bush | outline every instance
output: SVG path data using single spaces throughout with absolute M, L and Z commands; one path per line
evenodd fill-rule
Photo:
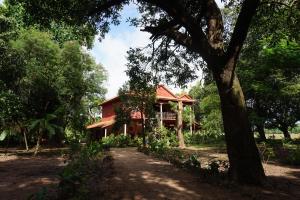
M 102 144 L 107 147 L 126 147 L 130 146 L 135 147 L 142 143 L 142 139 L 137 137 L 136 136 L 133 140 L 128 134 L 127 136 L 123 135 L 116 135 L 116 136 L 112 134 L 112 135 L 107 136 L 106 138 L 102 138 L 101 141 Z
M 188 168 L 201 168 L 201 166 L 197 156 L 194 154 L 192 155 L 190 155 L 188 159 L 184 162 L 184 165 Z
M 104 177 L 106 173 L 109 173 L 109 169 L 111 169 L 112 158 L 106 155 L 103 151 L 103 144 L 95 142 L 89 145 L 82 147 L 80 151 L 76 154 L 72 156 L 68 164 L 63 170 L 60 176 L 59 190 L 58 199 L 89 199 L 90 195 L 92 195 L 93 186 L 92 182 L 94 181 L 95 176 L 100 177 Z
M 162 128 L 156 128 L 154 131 L 154 132 L 148 134 L 148 140 L 149 148 L 153 151 L 159 152 L 166 148 L 173 147 L 177 147 L 178 145 L 178 140 L 176 134 L 172 131 L 164 127 L 160 127 Z
M 274 153 L 277 159 L 281 162 L 286 164 L 295 165 L 300 165 L 300 146 L 296 146 L 298 147 L 294 149 L 290 148 L 283 147 L 279 148 L 274 148 Z
M 191 133 L 189 132 L 184 133 L 185 143 L 190 145 L 201 144 L 206 144 L 217 143 L 221 141 L 224 141 L 224 135 L 219 133 L 217 134 L 214 132 L 203 131 L 199 131 L 191 135 Z

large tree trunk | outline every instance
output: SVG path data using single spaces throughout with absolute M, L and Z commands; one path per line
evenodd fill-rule
M 182 101 L 178 101 L 178 105 L 177 120 L 177 134 L 179 143 L 179 147 L 181 148 L 185 148 L 184 135 L 183 137 L 182 128 L 183 124 L 182 119 L 183 105 Z
M 258 133 L 259 133 L 260 139 L 262 141 L 266 141 L 266 137 L 264 127 L 265 126 L 261 124 L 257 124 L 259 125 L 256 125 Z
M 227 145 L 227 151 L 230 163 L 229 174 L 232 179 L 241 183 L 256 184 L 260 184 L 265 180 L 265 175 L 259 154 L 250 125 L 247 114 L 244 97 L 239 81 L 235 73 L 227 69 L 219 73 L 215 71 L 214 76 L 218 87 L 221 103 L 226 143 Z
M 288 130 L 288 126 L 282 126 L 280 130 L 282 131 L 285 139 L 290 140 L 291 140 L 291 136 Z

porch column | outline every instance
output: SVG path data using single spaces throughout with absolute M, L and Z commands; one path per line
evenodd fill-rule
M 107 128 L 105 128 L 105 139 L 107 136 Z
M 128 135 L 127 134 L 127 124 L 124 124 L 124 136 Z
M 162 129 L 163 123 L 163 110 L 162 105 L 164 104 L 160 103 L 160 126 Z

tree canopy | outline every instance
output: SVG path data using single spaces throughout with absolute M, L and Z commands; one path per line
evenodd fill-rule
M 13 18 L 1 15 L 3 26 L 7 29 L 3 29 L 0 36 L 1 46 L 1 52 L 0 72 L 1 120 L 0 129 L 1 131 L 13 128 L 19 132 L 28 132 L 28 128 L 32 121 L 43 119 L 51 113 L 57 117 L 51 122 L 63 128 L 68 127 L 79 132 L 85 130 L 85 126 L 89 119 L 88 111 L 98 105 L 99 101 L 103 100 L 106 90 L 103 85 L 106 79 L 106 72 L 102 66 L 96 64 L 94 60 L 80 45 L 78 41 L 70 41 L 63 44 L 53 40 L 51 33 L 43 32 L 35 28 L 28 28 L 24 27 L 20 30 L 17 30 Z M 64 137 L 58 135 L 63 133 L 58 131 L 57 137 Z M 45 128 L 44 138 L 48 132 Z M 31 138 L 36 138 L 32 134 Z
M 147 61 L 157 75 L 180 84 L 195 78 L 195 70 L 200 66 L 206 65 L 213 75 L 220 98 L 225 136 L 230 164 L 230 175 L 235 180 L 248 183 L 261 183 L 265 177 L 259 156 L 258 150 L 255 144 L 249 121 L 243 92 L 236 71 L 237 62 L 251 24 L 255 16 L 264 16 L 258 19 L 270 19 L 289 15 L 294 9 L 299 9 L 299 1 L 286 1 L 282 3 L 270 0 L 225 0 L 225 7 L 234 7 L 237 15 L 233 19 L 234 27 L 224 25 L 223 14 L 214 0 L 198 1 L 167 0 L 163 1 L 155 0 L 139 0 L 135 1 L 123 0 L 104 0 L 98 1 L 86 0 L 82 1 L 76 0 L 57 1 L 27 0 L 9 0 L 13 6 L 22 6 L 26 11 L 26 15 L 30 22 L 45 25 L 62 21 L 72 27 L 82 26 L 90 28 L 88 33 L 98 33 L 102 38 L 109 30 L 109 24 L 119 24 L 120 11 L 124 5 L 135 2 L 142 17 L 131 20 L 132 24 L 142 28 L 142 30 L 151 33 L 152 42 L 149 46 L 148 57 Z M 299 20 L 296 16 L 295 23 L 297 24 Z

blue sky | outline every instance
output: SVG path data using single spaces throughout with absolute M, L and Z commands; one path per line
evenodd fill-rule
M 121 14 L 122 20 L 119 26 L 112 26 L 110 32 L 106 35 L 104 40 L 100 43 L 97 39 L 95 40 L 94 47 L 91 51 L 91 53 L 95 58 L 97 62 L 102 64 L 108 72 L 108 80 L 106 84 L 108 91 L 105 98 L 110 98 L 116 96 L 119 88 L 121 87 L 128 78 L 125 73 L 126 67 L 126 54 L 127 50 L 131 47 L 143 47 L 150 42 L 150 34 L 143 32 L 141 32 L 138 28 L 130 26 L 125 20 L 129 17 L 134 17 L 139 15 L 138 11 L 137 11 L 135 6 L 132 4 L 125 7 Z M 178 92 L 182 90 L 180 88 L 176 88 L 171 85 L 167 85 L 173 92 Z M 188 84 L 188 88 L 195 84 L 199 79 L 193 82 Z M 221 0 L 216 0 L 217 4 L 222 7 Z M 196 73 L 200 78 L 202 73 L 200 71 Z
M 93 56 L 96 59 L 97 63 L 101 63 L 108 72 L 108 80 L 106 84 L 108 91 L 105 98 L 110 98 L 116 96 L 119 88 L 123 85 L 128 78 L 125 73 L 127 60 L 126 59 L 126 53 L 130 47 L 143 47 L 149 43 L 150 34 L 143 32 L 141 32 L 138 28 L 130 26 L 126 19 L 129 17 L 134 17 L 139 15 L 139 14 L 134 5 L 130 4 L 124 8 L 121 14 L 122 18 L 120 25 L 116 26 L 111 26 L 110 31 L 101 42 L 96 38 L 94 44 L 94 46 L 90 52 Z M 181 90 L 178 88 L 174 88 L 172 85 L 167 86 L 175 92 L 179 92 Z M 188 84 L 188 87 L 196 83 L 195 82 Z M 201 71 L 196 73 L 201 77 Z M 216 1 L 220 6 L 220 0 Z M 4 0 L 0 0 L 1 4 Z
M 106 85 L 108 89 L 107 98 L 110 98 L 117 95 L 118 90 L 124 83 L 128 79 L 125 73 L 127 60 L 126 59 L 126 53 L 130 47 L 143 47 L 150 42 L 149 38 L 150 34 L 141 31 L 135 27 L 130 26 L 126 21 L 127 18 L 130 17 L 138 16 L 138 13 L 134 5 L 130 5 L 125 7 L 121 14 L 122 18 L 120 25 L 116 26 L 112 26 L 110 31 L 100 43 L 96 37 L 93 48 L 90 52 L 95 58 L 97 62 L 102 64 L 108 73 L 108 80 Z

